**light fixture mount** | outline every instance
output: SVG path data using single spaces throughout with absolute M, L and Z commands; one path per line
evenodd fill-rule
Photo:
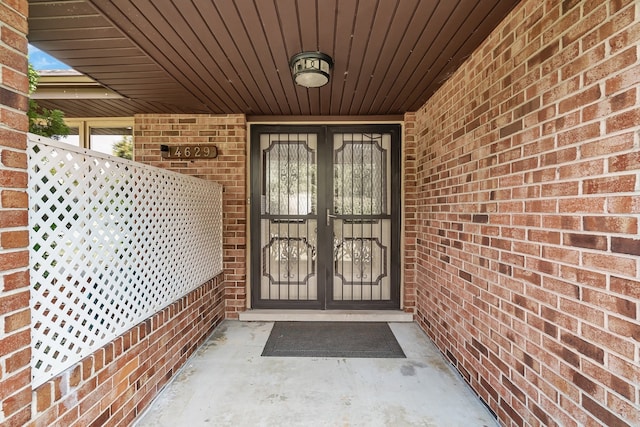
M 327 84 L 330 78 L 330 72 L 333 66 L 333 61 L 330 56 L 320 52 L 301 52 L 291 57 L 289 63 L 294 81 L 298 85 L 309 88 L 321 87 Z

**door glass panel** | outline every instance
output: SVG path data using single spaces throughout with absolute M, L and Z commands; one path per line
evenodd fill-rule
M 389 205 L 390 183 L 387 177 L 390 169 L 390 134 L 338 134 L 334 136 L 333 175 L 333 213 L 335 217 L 333 222 L 334 274 L 332 297 L 333 301 L 378 301 L 391 299 L 390 266 L 391 219 Z
M 260 297 L 266 300 L 314 300 L 318 299 L 317 284 L 317 184 L 316 180 L 317 156 L 317 138 L 315 134 L 268 134 L 260 136 L 261 166 L 261 240 L 261 264 Z
M 316 213 L 317 186 L 315 180 L 316 175 L 315 152 L 306 141 L 295 140 L 290 141 L 270 141 L 269 146 L 263 150 L 263 172 L 265 176 L 264 186 L 265 202 L 265 213 L 272 215 L 306 215 Z
M 316 221 L 309 220 L 297 222 L 290 221 L 280 222 L 272 220 L 262 219 L 262 268 L 261 295 L 262 299 L 275 300 L 317 300 L 316 249 Z
M 334 158 L 334 213 L 346 215 L 376 215 L 388 213 L 387 196 L 387 150 L 380 145 L 382 137 L 366 139 L 364 135 L 343 134 L 336 136 Z

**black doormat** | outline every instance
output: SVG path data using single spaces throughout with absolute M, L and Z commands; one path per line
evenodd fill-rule
M 383 322 L 275 322 L 272 330 L 263 350 L 262 356 L 291 357 L 330 357 L 353 358 L 406 358 L 405 354 L 396 339 L 388 324 Z

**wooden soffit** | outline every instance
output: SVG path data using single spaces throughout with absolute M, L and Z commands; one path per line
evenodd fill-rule
M 519 0 L 177 0 L 83 0 L 49 1 L 30 0 L 29 42 L 123 97 L 118 101 L 139 112 L 243 113 L 255 116 L 297 116 L 320 115 L 378 116 L 395 115 L 417 110 L 483 41 Z M 330 83 L 322 88 L 308 89 L 294 85 L 289 68 L 289 58 L 300 51 L 320 51 L 331 56 L 335 62 Z

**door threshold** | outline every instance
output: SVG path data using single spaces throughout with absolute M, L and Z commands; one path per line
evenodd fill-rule
M 407 313 L 400 310 L 296 310 L 274 309 L 251 309 L 239 313 L 239 321 L 314 321 L 359 322 L 413 322 L 413 317 L 412 313 Z

